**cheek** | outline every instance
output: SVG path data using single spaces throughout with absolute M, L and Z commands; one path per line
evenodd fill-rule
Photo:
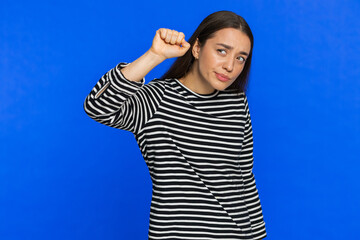
M 212 51 L 208 49 L 203 49 L 205 50 L 201 53 L 201 57 L 200 55 L 202 62 L 201 60 L 200 65 L 202 65 L 204 71 L 205 70 L 210 70 L 215 67 L 217 67 L 220 63 L 221 65 L 221 60 L 216 52 L 217 51 Z
M 207 75 L 208 75 L 211 70 L 212 72 L 213 66 L 212 60 L 211 56 L 208 56 L 204 54 L 204 55 L 201 56 L 201 60 L 199 62 L 199 70 L 200 70 L 202 74 Z
M 240 64 L 238 68 L 237 69 L 237 76 L 239 76 L 243 70 L 245 66 L 245 64 Z

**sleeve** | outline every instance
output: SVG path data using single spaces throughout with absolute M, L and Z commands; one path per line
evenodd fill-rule
M 246 196 L 244 199 L 248 209 L 251 215 L 251 221 L 253 232 L 257 232 L 262 228 L 264 223 L 263 219 L 262 210 L 258 190 L 256 184 L 255 177 L 252 170 L 253 168 L 253 134 L 249 106 L 246 95 L 244 96 L 245 112 L 246 119 L 245 126 L 244 139 L 242 149 L 241 159 L 247 163 L 246 166 L 247 166 L 246 171 L 243 176 L 244 178 L 244 190 L 243 195 Z
M 248 101 L 246 96 L 244 93 L 244 101 L 245 117 L 244 138 L 241 152 L 240 161 L 245 168 L 244 170 L 247 171 L 251 171 L 253 167 L 253 136 L 251 120 Z
M 154 84 L 145 88 L 145 81 L 144 77 L 140 82 L 131 81 L 125 78 L 120 70 L 128 64 L 126 63 L 120 63 L 115 67 L 102 76 L 85 100 L 84 105 L 84 109 L 88 116 L 98 122 L 106 125 L 112 127 L 129 131 L 135 134 L 138 133 L 155 111 L 161 100 L 163 93 L 163 88 Z

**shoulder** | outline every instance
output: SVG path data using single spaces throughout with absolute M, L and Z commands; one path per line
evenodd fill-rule
M 153 85 L 162 86 L 171 85 L 174 80 L 175 79 L 167 79 L 155 78 L 153 79 L 146 84 L 150 84 Z
M 140 88 L 137 94 L 137 95 L 142 97 L 147 96 L 147 98 L 152 99 L 157 99 L 158 101 L 162 99 L 163 99 L 164 95 L 166 95 L 168 93 L 169 85 L 171 85 L 171 81 L 164 79 L 155 78 L 146 83 Z
M 224 98 L 228 98 L 232 99 L 236 101 L 237 100 L 241 102 L 242 100 L 242 102 L 246 101 L 246 96 L 245 92 L 242 91 L 240 92 L 234 89 L 227 89 L 220 91 L 219 97 L 220 96 Z
M 155 91 L 164 93 L 167 84 L 164 80 L 156 78 L 149 81 L 149 82 L 144 84 L 142 88 L 142 91 L 150 92 Z
M 229 103 L 233 106 L 237 108 L 241 109 L 245 111 L 249 111 L 247 109 L 249 108 L 248 103 L 247 97 L 246 93 L 242 91 L 240 92 L 236 90 L 230 89 L 228 90 L 224 90 L 218 95 L 218 99 L 221 101 L 225 101 Z
M 144 85 L 145 88 L 152 89 L 161 89 L 163 91 L 168 88 L 174 88 L 175 86 L 175 82 L 174 84 L 175 79 L 165 79 L 155 78 L 153 79 Z

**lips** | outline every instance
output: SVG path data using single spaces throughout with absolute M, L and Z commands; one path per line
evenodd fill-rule
M 215 71 L 216 76 L 218 79 L 219 80 L 225 82 L 225 81 L 229 81 L 231 79 L 229 77 L 223 74 L 217 73 Z

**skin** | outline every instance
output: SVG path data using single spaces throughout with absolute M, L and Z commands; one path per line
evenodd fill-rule
M 147 73 L 166 59 L 171 58 L 183 56 L 190 48 L 190 44 L 185 40 L 185 35 L 181 32 L 176 32 L 178 31 L 163 28 L 159 28 L 156 32 L 155 36 L 154 36 L 151 48 L 140 57 L 130 64 L 122 69 L 121 71 L 126 78 L 131 81 L 139 81 L 146 76 Z
M 249 54 L 251 47 L 251 42 L 247 35 L 237 29 L 231 28 L 225 28 L 216 32 L 212 38 L 206 40 L 204 46 L 199 46 L 198 40 L 193 47 L 192 52 L 195 60 L 191 69 L 187 75 L 179 80 L 180 82 L 193 91 L 200 94 L 210 94 L 217 90 L 223 90 L 230 86 L 235 81 L 242 71 L 244 67 L 246 59 Z M 229 79 L 226 81 L 221 81 L 224 77 Z

